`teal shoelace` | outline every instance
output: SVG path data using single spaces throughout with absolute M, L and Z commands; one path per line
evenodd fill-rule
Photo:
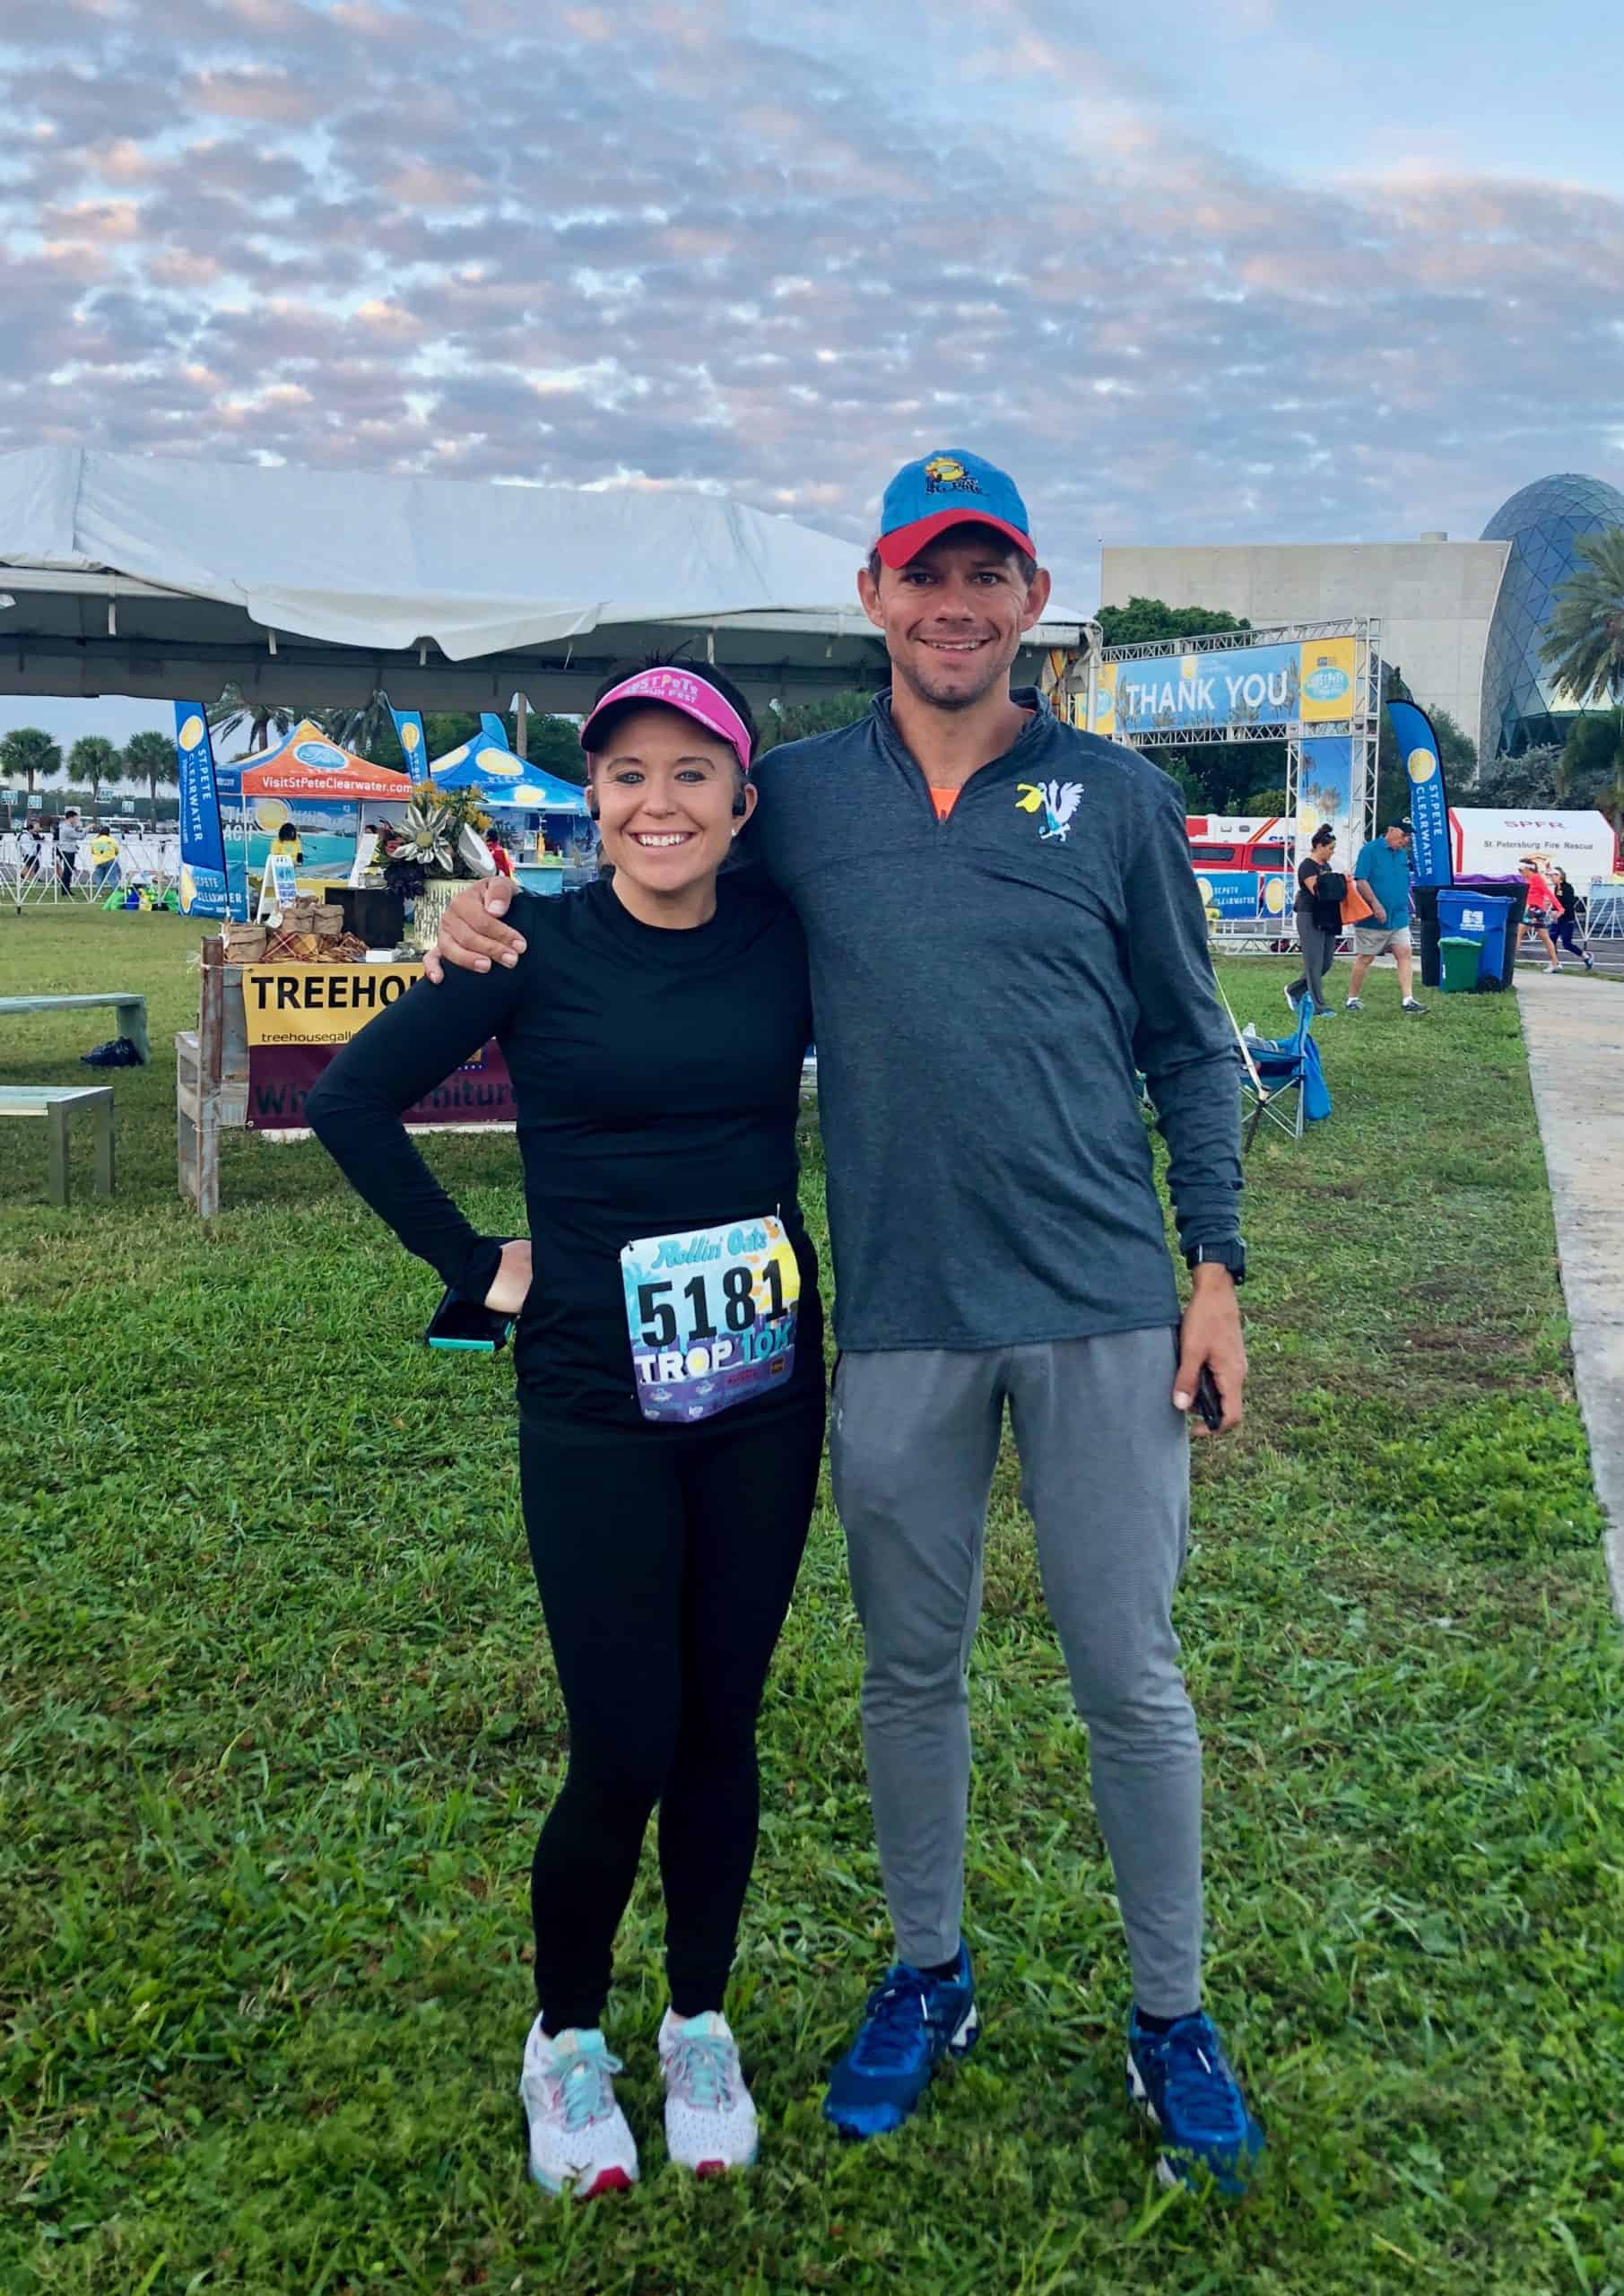
M 600 2045 L 595 2048 L 571 2049 L 555 2057 L 551 2069 L 551 2077 L 558 2083 L 567 2131 L 575 2133 L 606 2117 L 612 2108 L 612 2092 L 609 2076 L 622 2070 L 621 2063 Z
M 671 2053 L 672 2083 L 678 2099 L 700 2109 L 725 2109 L 733 2104 L 733 2077 L 735 2057 L 733 2044 L 718 2036 L 690 2036 L 679 2038 Z

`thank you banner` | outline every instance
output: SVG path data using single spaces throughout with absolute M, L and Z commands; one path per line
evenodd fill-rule
M 1325 726 L 1350 725 L 1357 712 L 1357 641 L 1352 633 L 1299 641 L 1103 660 L 1097 674 L 1093 732 L 1123 742 L 1151 735 L 1212 735 L 1232 726 Z

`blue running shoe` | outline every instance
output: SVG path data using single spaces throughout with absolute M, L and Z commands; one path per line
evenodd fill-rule
M 980 2031 L 969 1956 L 961 1942 L 955 1975 L 944 1980 L 907 1964 L 896 1964 L 869 1996 L 858 2032 L 849 2050 L 832 2068 L 823 2106 L 824 2116 L 847 2137 L 866 2138 L 896 2129 L 914 2112 L 943 2055 L 962 2057 L 973 2046 Z
M 1199 2011 L 1175 2021 L 1165 2032 L 1151 2032 L 1142 2022 L 1136 2007 L 1129 2020 L 1126 2073 L 1128 2098 L 1159 2133 L 1158 2177 L 1167 2186 L 1181 2183 L 1198 2190 L 1209 2176 L 1220 2193 L 1234 2198 L 1246 2191 L 1247 2174 L 1264 2151 L 1264 2130 L 1250 2113 L 1211 2021 Z

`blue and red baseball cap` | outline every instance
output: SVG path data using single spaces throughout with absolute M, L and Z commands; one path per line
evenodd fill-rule
M 951 526 L 971 522 L 986 525 L 1013 542 L 1029 558 L 1037 559 L 1027 509 L 1012 478 L 991 463 L 966 450 L 937 451 L 903 466 L 886 488 L 876 548 L 883 563 L 896 570 L 907 564 L 930 542 Z

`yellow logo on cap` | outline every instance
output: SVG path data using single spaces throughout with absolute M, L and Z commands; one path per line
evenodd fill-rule
M 963 465 L 954 457 L 944 455 L 932 457 L 925 465 L 925 475 L 930 480 L 940 485 L 958 485 L 966 483 L 968 474 Z

